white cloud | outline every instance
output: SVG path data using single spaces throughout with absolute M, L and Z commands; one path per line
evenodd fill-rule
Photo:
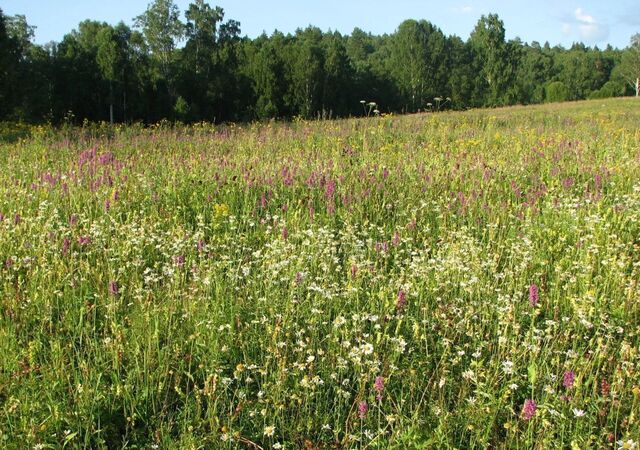
M 470 5 L 464 5 L 462 6 L 454 7 L 453 10 L 455 13 L 464 14 L 469 14 L 473 11 L 473 7 Z
M 562 23 L 562 31 L 565 35 L 569 36 L 573 35 L 579 37 L 581 41 L 592 42 L 597 42 L 602 41 L 607 38 L 609 34 L 609 30 L 608 26 L 599 22 L 592 16 L 579 7 L 574 11 L 574 17 Z
M 578 22 L 585 24 L 595 24 L 596 22 L 594 18 L 590 15 L 586 13 L 580 7 L 575 10 L 575 17 Z

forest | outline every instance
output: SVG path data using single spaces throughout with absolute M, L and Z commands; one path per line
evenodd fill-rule
M 640 34 L 633 35 L 626 49 L 590 47 L 578 42 L 569 48 L 505 38 L 505 25 L 496 14 L 483 15 L 466 41 L 457 36 L 447 36 L 434 24 L 426 20 L 405 20 L 392 34 L 374 35 L 355 27 L 349 36 L 311 26 L 286 35 L 278 31 L 252 39 L 241 35 L 240 22 L 226 18 L 223 9 L 199 0 L 194 0 L 183 14 L 172 0 L 154 0 L 133 22 L 133 26 L 85 20 L 60 41 L 39 45 L 33 43 L 34 29 L 23 15 L 7 16 L 0 9 L 0 121 L 55 124 L 94 121 L 154 123 L 163 120 L 187 122 L 215 122 L 302 118 L 328 118 L 449 109 L 460 109 L 637 95 L 640 66 Z

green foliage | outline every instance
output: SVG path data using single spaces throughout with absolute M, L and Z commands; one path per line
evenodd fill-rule
M 184 122 L 187 120 L 189 112 L 189 105 L 183 97 L 179 96 L 176 101 L 174 108 L 174 112 L 178 120 Z
M 636 96 L 640 95 L 640 86 L 638 80 L 640 77 L 640 33 L 632 36 L 630 46 L 623 52 L 619 69 L 619 73 L 622 77 L 633 89 L 634 93 Z
M 440 96 L 445 92 L 446 78 L 444 71 L 446 66 L 445 54 L 445 36 L 441 31 L 429 22 L 409 20 L 401 23 L 392 39 L 390 54 L 388 59 L 389 71 L 396 81 L 402 98 L 403 110 L 414 111 L 425 108 L 428 102 L 432 102 L 434 97 Z
M 485 104 L 491 106 L 501 105 L 510 103 L 509 94 L 509 89 L 513 80 L 513 73 L 516 61 L 513 48 L 505 43 L 505 31 L 503 23 L 495 13 L 487 16 L 482 16 L 470 36 L 469 41 L 474 53 L 474 57 L 480 61 L 479 65 L 481 69 L 475 81 L 484 86 L 484 94 Z
M 553 82 L 549 83 L 545 86 L 545 102 L 561 102 L 566 101 L 570 99 L 569 89 L 567 87 L 564 82 L 558 81 Z
M 624 96 L 626 91 L 626 87 L 624 83 L 617 81 L 609 80 L 598 90 L 591 93 L 589 96 L 590 99 L 599 99 L 613 97 L 617 97 Z
M 184 35 L 184 25 L 180 20 L 178 7 L 174 4 L 172 0 L 154 0 L 148 6 L 146 11 L 135 19 L 136 26 L 141 29 L 151 52 L 153 59 L 158 62 L 162 75 L 168 79 L 170 75 L 170 67 L 174 56 L 174 52 L 177 42 L 181 40 Z

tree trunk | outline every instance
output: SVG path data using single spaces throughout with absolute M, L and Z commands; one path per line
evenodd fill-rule
M 635 87 L 636 93 L 636 97 L 640 96 L 640 77 L 636 79 Z

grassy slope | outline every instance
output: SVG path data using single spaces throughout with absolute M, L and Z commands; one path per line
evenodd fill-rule
M 640 276 L 640 105 L 634 98 L 428 115 L 243 127 L 139 130 L 119 129 L 111 140 L 73 141 L 39 135 L 14 145 L 0 144 L 0 348 L 0 446 L 54 448 L 232 448 L 284 446 L 288 448 L 567 448 L 605 448 L 620 439 L 638 439 Z M 521 414 L 527 398 L 538 406 L 529 421 Z M 538 303 L 528 295 L 534 284 L 540 293 Z

